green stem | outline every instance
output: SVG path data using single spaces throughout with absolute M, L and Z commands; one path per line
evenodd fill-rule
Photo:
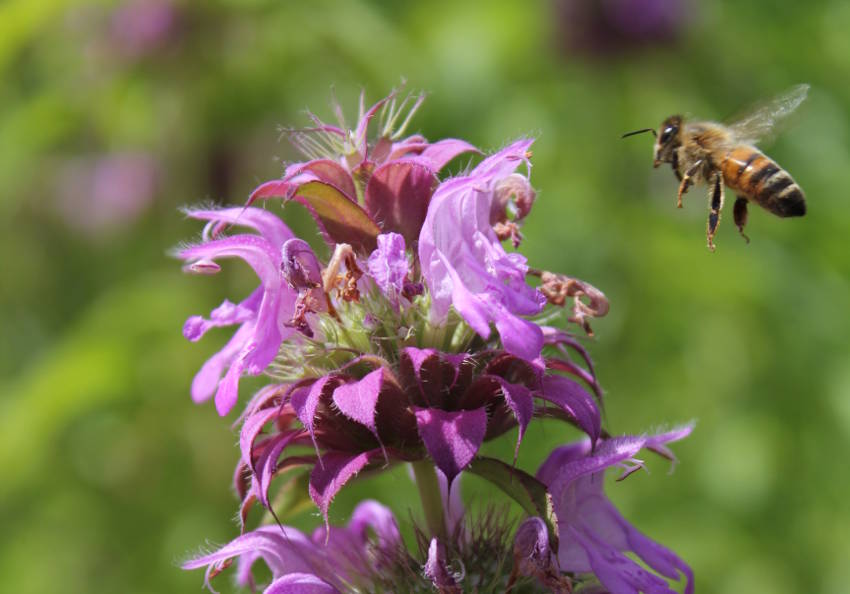
M 427 528 L 431 537 L 435 537 L 446 543 L 446 528 L 444 518 L 442 500 L 436 473 L 433 464 L 427 460 L 410 463 L 411 464 L 423 508 Z

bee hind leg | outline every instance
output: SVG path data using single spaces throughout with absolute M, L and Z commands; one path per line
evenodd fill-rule
M 749 237 L 744 232 L 744 228 L 748 220 L 747 199 L 741 196 L 738 196 L 734 205 L 734 220 L 741 236 L 745 239 L 746 243 L 750 242 Z
M 718 227 L 720 219 L 720 214 L 723 206 L 724 198 L 724 189 L 721 175 L 715 174 L 713 178 L 713 183 L 710 188 L 710 208 L 707 225 L 707 235 L 708 247 L 711 251 L 715 250 L 713 239 Z
M 699 160 L 687 170 L 681 180 L 678 191 L 677 200 L 677 207 L 681 209 L 683 205 L 682 200 L 683 195 L 687 192 L 689 188 L 693 183 L 693 177 L 696 175 L 703 163 L 703 160 Z

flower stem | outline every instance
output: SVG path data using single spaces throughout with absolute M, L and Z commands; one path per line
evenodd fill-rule
M 446 542 L 446 528 L 444 518 L 442 500 L 436 473 L 433 464 L 427 460 L 410 462 L 419 492 L 429 536 L 438 538 L 441 542 Z

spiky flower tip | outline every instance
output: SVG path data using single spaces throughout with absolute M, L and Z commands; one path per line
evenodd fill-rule
M 532 208 L 536 196 L 529 181 L 531 139 L 519 139 L 457 176 L 442 179 L 440 173 L 455 156 L 480 151 L 460 139 L 429 142 L 420 135 L 403 136 L 422 96 L 399 99 L 395 93 L 366 109 L 362 100 L 358 123 L 350 130 L 338 108 L 339 125 L 328 125 L 313 116 L 314 127 L 289 134 L 309 161 L 288 165 L 282 179 L 260 184 L 243 208 L 187 209 L 187 216 L 207 222 L 201 242 L 178 250 L 190 273 L 216 274 L 221 258 L 242 258 L 259 277 L 259 286 L 237 305 L 227 300 L 207 317 L 193 316 L 184 325 L 184 336 L 196 342 L 212 327 L 238 326 L 228 343 L 205 363 L 192 382 L 192 396 L 198 402 L 213 398 L 219 414 L 227 415 L 238 402 L 240 376 L 265 374 L 270 382 L 249 400 L 240 418 L 241 458 L 233 478 L 240 498 L 243 534 L 248 513 L 256 501 L 274 512 L 270 486 L 277 476 L 283 494 L 303 484 L 325 519 L 325 535 L 334 531 L 328 524 L 328 508 L 338 491 L 358 474 L 410 462 L 420 492 L 429 542 L 424 576 L 441 589 L 459 588 L 444 558 L 464 550 L 448 527 L 438 486 L 442 479 L 446 492 L 464 470 L 491 481 L 544 523 L 549 544 L 531 547 L 527 561 L 516 561 L 505 575 L 505 584 L 524 576 L 554 588 L 572 588 L 573 578 L 563 571 L 596 573 L 600 582 L 618 592 L 588 556 L 574 566 L 558 554 L 559 509 L 569 516 L 573 503 L 557 504 L 568 479 L 531 476 L 515 467 L 524 434 L 534 418 L 549 417 L 571 424 L 588 436 L 583 456 L 596 456 L 610 441 L 600 425 L 600 390 L 589 356 L 572 332 L 549 325 L 560 317 L 590 333 L 589 319 L 607 313 L 609 303 L 597 288 L 569 276 L 530 268 L 521 253 L 506 250 L 502 242 L 521 243 L 520 225 Z M 241 555 L 247 566 L 263 556 L 276 579 L 266 592 L 326 591 L 284 585 L 323 577 L 275 560 L 273 550 L 276 528 L 261 528 L 193 564 L 219 567 L 223 559 Z M 254 205 L 269 199 L 301 203 L 312 216 L 329 248 L 326 259 L 292 233 L 277 214 Z M 481 444 L 516 428 L 517 436 L 513 459 L 505 461 L 479 455 Z M 535 542 L 532 528 L 520 527 L 517 550 Z M 609 544 L 616 551 L 641 549 L 630 539 Z M 667 578 L 679 575 L 647 559 L 646 563 Z M 348 581 L 342 579 L 328 585 L 344 592 Z M 588 551 L 611 531 L 597 538 L 578 532 L 591 540 Z M 373 549 L 361 538 L 357 554 Z M 683 563 L 671 565 L 689 576 Z M 249 233 L 227 233 L 238 226 Z

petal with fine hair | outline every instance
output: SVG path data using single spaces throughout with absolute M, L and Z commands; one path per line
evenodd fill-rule
M 327 527 L 328 521 L 328 509 L 333 498 L 346 483 L 369 464 L 382 456 L 382 449 L 376 449 L 354 455 L 344 452 L 330 452 L 323 455 L 323 464 L 315 466 L 311 473 L 309 484 L 309 495 L 319 508 Z
M 450 484 L 475 456 L 485 437 L 487 425 L 487 415 L 485 407 L 476 409 L 450 412 L 431 408 L 416 408 L 415 413 L 420 436 L 436 466 L 445 474 Z
M 295 236 L 277 215 L 260 208 L 244 207 L 235 208 L 215 209 L 187 209 L 186 214 L 191 218 L 251 228 L 257 232 L 274 246 L 280 246 L 287 240 Z
M 384 368 L 381 367 L 369 373 L 360 380 L 338 386 L 334 391 L 332 396 L 334 404 L 343 415 L 367 428 L 377 437 L 377 429 L 375 421 L 376 407 L 384 380 Z
M 430 167 L 432 171 L 438 172 L 454 158 L 464 153 L 471 152 L 480 152 L 476 147 L 467 142 L 462 140 L 449 138 L 428 145 L 418 156 L 414 158 L 426 163 Z

